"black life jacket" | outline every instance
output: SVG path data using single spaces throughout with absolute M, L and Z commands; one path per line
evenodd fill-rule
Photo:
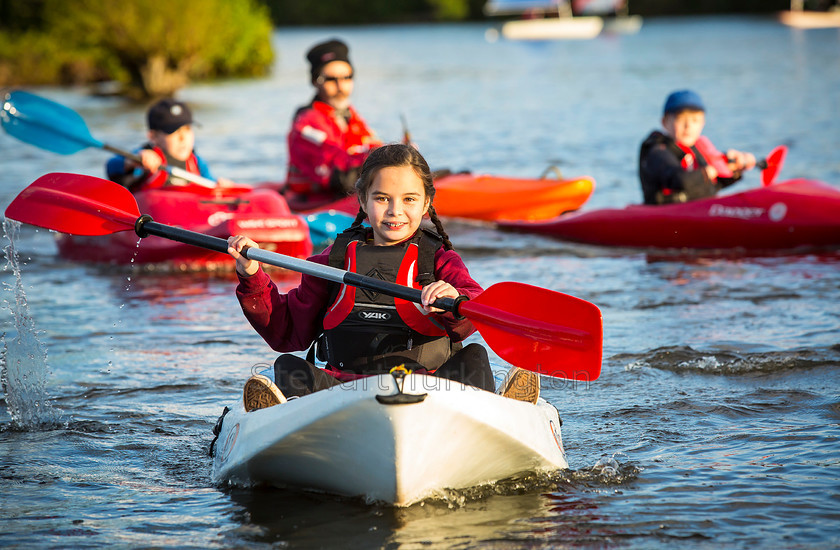
M 453 354 L 452 344 L 443 326 L 434 314 L 427 314 L 420 305 L 372 291 L 341 284 L 333 284 L 333 290 L 323 322 L 324 333 L 319 340 L 319 356 L 335 369 L 361 374 L 383 373 L 400 364 L 412 369 L 423 367 L 430 371 L 436 370 Z M 391 246 L 376 246 L 366 241 L 371 229 L 353 226 L 337 236 L 330 253 L 329 264 L 334 267 L 418 289 L 434 281 L 434 255 L 442 245 L 442 239 L 434 232 L 422 228 L 407 242 Z
M 680 145 L 671 137 L 659 131 L 654 131 L 642 144 L 640 152 L 640 168 L 639 172 L 645 204 L 662 204 L 679 203 L 714 195 L 716 191 L 714 184 L 706 178 L 705 174 L 690 178 L 686 178 L 683 182 L 683 189 L 672 189 L 665 187 L 660 174 L 655 172 L 651 173 L 646 169 L 647 155 L 654 147 L 661 146 L 678 161 L 685 172 L 692 172 L 704 169 L 708 161 L 695 146 L 685 147 Z

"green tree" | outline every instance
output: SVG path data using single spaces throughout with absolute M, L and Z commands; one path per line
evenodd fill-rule
M 468 0 L 427 0 L 433 9 L 436 19 L 441 20 L 462 20 L 467 19 L 470 14 L 470 6 Z
M 322 0 L 305 2 L 301 0 L 262 0 L 270 9 L 274 22 L 279 26 L 295 25 L 373 23 L 460 20 L 481 17 L 484 0 L 401 0 L 397 3 L 393 0 Z
M 128 94 L 143 98 L 170 95 L 191 80 L 229 76 L 254 76 L 266 73 L 274 59 L 270 41 L 273 29 L 267 8 L 253 0 L 134 0 L 127 2 L 108 0 L 44 0 L 42 29 L 0 36 L 0 46 L 10 47 L 15 55 L 0 55 L 0 85 L 4 76 L 17 75 L 17 83 L 40 83 L 51 78 L 57 82 L 111 79 L 124 83 Z M 41 70 L 30 64 L 40 62 Z

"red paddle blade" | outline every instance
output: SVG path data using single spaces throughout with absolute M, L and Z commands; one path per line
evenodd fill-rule
M 767 156 L 765 161 L 767 166 L 761 173 L 762 186 L 768 186 L 773 184 L 783 164 L 787 154 L 787 147 L 782 145 L 773 149 L 769 155 Z
M 65 173 L 51 173 L 40 177 L 20 193 L 5 210 L 6 217 L 25 223 L 73 235 L 105 235 L 121 231 L 133 230 L 136 219 L 140 216 L 138 206 L 132 194 L 125 188 L 113 182 L 90 176 Z
M 459 312 L 470 320 L 491 348 L 503 359 L 517 366 L 546 375 L 569 379 L 590 381 L 598 378 L 601 370 L 603 330 L 601 311 L 594 304 L 565 294 L 521 283 L 503 282 L 492 286 L 476 298 L 460 305 Z

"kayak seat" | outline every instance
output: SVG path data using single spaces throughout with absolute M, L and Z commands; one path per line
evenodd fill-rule
M 513 366 L 510 370 L 501 385 L 500 394 L 505 397 L 535 404 L 539 398 L 540 388 L 540 384 L 539 375 L 532 371 Z
M 253 374 L 246 382 L 243 391 L 243 403 L 246 413 L 284 403 L 287 401 L 283 394 L 270 378 L 261 374 Z

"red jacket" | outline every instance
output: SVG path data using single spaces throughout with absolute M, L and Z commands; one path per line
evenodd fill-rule
M 236 294 L 246 318 L 254 328 L 275 351 L 282 352 L 302 351 L 307 349 L 323 330 L 323 319 L 330 293 L 328 280 L 302 274 L 300 286 L 282 295 L 265 271 L 261 270 L 251 277 L 239 277 L 239 284 L 236 289 Z M 460 256 L 454 251 L 447 251 L 440 247 L 435 255 L 435 279 L 448 282 L 461 294 L 473 299 L 484 290 L 470 275 Z M 476 330 L 471 322 L 465 319 L 456 320 L 453 314 L 446 313 L 437 315 L 453 342 L 462 341 Z M 330 246 L 324 251 L 308 260 L 328 266 Z
M 289 161 L 287 184 L 294 193 L 323 193 L 330 192 L 329 187 L 330 177 L 334 169 L 344 172 L 361 166 L 371 149 L 382 144 L 353 107 L 349 108 L 350 117 L 345 130 L 341 128 L 336 120 L 338 116 L 334 108 L 323 102 L 314 100 L 310 106 L 303 108 L 298 112 L 288 135 Z

